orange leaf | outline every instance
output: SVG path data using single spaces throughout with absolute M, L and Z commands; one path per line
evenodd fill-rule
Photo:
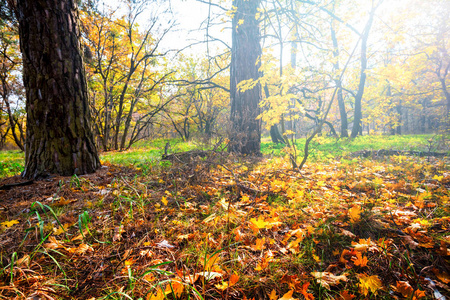
M 231 286 L 235 285 L 238 281 L 239 279 L 239 275 L 237 274 L 233 274 L 230 276 L 229 283 L 230 281 L 230 286 Z
M 307 282 L 302 285 L 302 288 L 300 292 L 305 298 L 307 300 L 314 300 L 314 298 L 313 294 L 307 292 L 307 290 L 310 284 L 310 282 Z
M 357 266 L 363 267 L 367 266 L 368 260 L 366 256 L 362 256 L 361 252 L 356 252 L 356 258 L 352 258 L 352 260 L 355 264 Z
M 446 284 L 450 283 L 450 276 L 449 274 L 445 272 L 441 273 L 437 268 L 433 268 L 432 270 L 436 277 L 441 281 Z
M 409 297 L 413 294 L 414 290 L 411 286 L 407 281 L 397 281 L 396 284 L 396 288 L 397 292 L 401 293 L 404 297 L 411 298 Z
M 355 295 L 351 294 L 346 290 L 340 293 L 340 299 L 345 300 L 351 300 L 356 297 Z
M 278 299 L 279 300 L 297 300 L 297 298 L 294 298 L 292 297 L 294 290 L 290 290 L 290 291 L 283 295 L 283 297 Z
M 269 296 L 269 300 L 275 300 L 279 299 L 277 297 L 277 293 L 275 289 L 273 289 L 270 294 Z
M 264 236 L 262 239 L 257 239 L 255 243 L 256 244 L 251 246 L 252 250 L 256 251 L 265 249 L 264 245 L 265 241 L 265 240 Z

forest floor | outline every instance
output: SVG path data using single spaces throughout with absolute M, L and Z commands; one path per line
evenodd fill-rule
M 450 293 L 450 157 L 391 155 L 365 158 L 347 155 L 308 162 L 302 172 L 294 171 L 285 159 L 273 155 L 262 158 L 244 158 L 212 152 L 203 157 L 191 156 L 176 161 L 145 165 L 119 166 L 105 162 L 103 167 L 94 174 L 68 177 L 53 177 L 24 186 L 0 190 L 0 299 L 314 299 L 445 299 Z M 1 179 L 0 186 L 21 181 L 19 176 Z

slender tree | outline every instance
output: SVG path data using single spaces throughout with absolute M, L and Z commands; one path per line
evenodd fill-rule
M 77 7 L 74 0 L 22 0 L 12 1 L 8 2 L 14 7 L 19 23 L 19 30 L 21 50 L 23 58 L 23 78 L 26 94 L 27 125 L 25 151 L 25 167 L 23 177 L 33 179 L 53 174 L 67 175 L 93 173 L 100 165 L 97 150 L 93 140 L 90 117 L 87 88 L 82 58 L 80 51 Z
M 251 88 L 244 91 L 238 87 L 239 83 L 246 80 L 252 80 L 256 81 L 260 76 L 259 70 L 261 53 L 259 23 L 256 16 L 258 11 L 260 0 L 247 1 L 245 0 L 233 0 L 233 6 L 236 10 L 233 17 L 232 24 L 232 50 L 230 74 L 231 121 L 232 125 L 230 136 L 229 151 L 244 154 L 260 154 L 261 126 L 260 120 L 256 119 L 260 112 L 259 103 L 262 97 L 261 85 L 257 83 Z

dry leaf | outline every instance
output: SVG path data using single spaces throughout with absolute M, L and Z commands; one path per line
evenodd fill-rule
M 19 224 L 19 221 L 17 220 L 12 220 L 10 221 L 5 221 L 1 223 L 0 224 L 1 225 L 8 228 L 11 227 L 16 224 Z
M 267 295 L 269 296 L 269 300 L 278 300 L 277 293 L 275 289 L 273 289 L 270 294 L 271 295 Z
M 346 282 L 347 278 L 345 274 L 337 276 L 329 272 L 311 272 L 311 276 L 312 274 L 316 279 L 317 283 L 319 283 L 323 286 L 328 289 L 330 289 L 330 286 L 336 285 L 340 283 L 340 281 L 342 281 Z
M 114 231 L 113 242 L 120 241 L 122 237 L 122 233 L 124 232 L 123 225 L 119 225 L 121 226 L 116 226 L 114 229 Z
M 339 296 L 341 297 L 337 299 L 344 300 L 351 300 L 356 297 L 355 295 L 351 294 L 346 290 L 345 290 L 341 292 Z
M 436 277 L 441 281 L 446 284 L 450 283 L 450 276 L 449 274 L 445 272 L 441 273 L 437 268 L 433 268 L 432 270 Z
M 313 294 L 307 292 L 307 290 L 310 284 L 310 282 L 307 282 L 303 284 L 301 289 L 300 292 L 305 298 L 305 300 L 314 300 L 314 298 Z

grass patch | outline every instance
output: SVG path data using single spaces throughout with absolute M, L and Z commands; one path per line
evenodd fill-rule
M 350 153 L 365 150 L 378 150 L 383 149 L 409 151 L 430 151 L 435 151 L 443 149 L 448 152 L 448 145 L 445 150 L 438 136 L 430 134 L 424 134 L 422 135 L 415 135 L 387 136 L 381 135 L 359 136 L 354 139 L 347 138 L 343 139 L 328 137 L 316 137 L 310 144 L 310 158 L 316 161 L 321 161 L 336 157 L 344 156 Z M 269 138 L 264 138 L 261 144 L 261 150 L 263 154 L 272 154 L 275 156 L 283 155 L 283 150 L 285 146 L 282 144 L 273 144 Z M 300 156 L 302 156 L 306 138 L 296 139 L 296 146 Z M 428 140 L 432 140 L 431 144 Z

